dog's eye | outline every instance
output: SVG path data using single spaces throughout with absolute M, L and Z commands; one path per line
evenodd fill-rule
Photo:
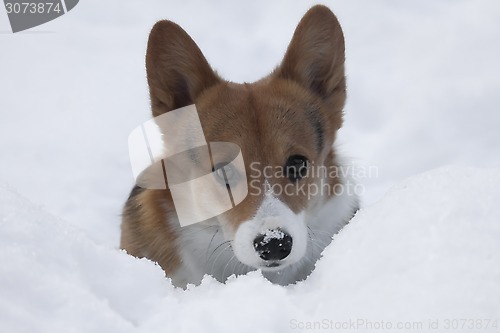
M 236 178 L 236 171 L 234 167 L 230 164 L 221 163 L 217 165 L 216 164 L 214 172 L 218 182 L 228 185 L 228 182 Z
M 308 165 L 308 161 L 306 157 L 299 155 L 293 155 L 288 158 L 285 167 L 286 176 L 292 181 L 297 181 L 301 179 L 306 176 L 307 172 Z

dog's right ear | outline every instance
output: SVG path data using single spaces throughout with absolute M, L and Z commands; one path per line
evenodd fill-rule
M 335 15 L 326 6 L 316 5 L 309 10 L 301 20 L 296 29 L 282 63 L 274 73 L 279 78 L 292 79 L 313 91 L 327 101 L 338 95 L 345 95 L 345 76 L 344 72 L 345 48 L 342 29 Z
M 149 37 L 146 58 L 146 68 L 151 100 L 152 113 L 154 117 L 158 116 L 166 112 L 195 103 L 196 98 L 201 92 L 220 81 L 220 79 L 212 69 L 196 44 L 184 30 L 176 24 L 170 21 L 164 20 L 156 23 L 152 29 Z

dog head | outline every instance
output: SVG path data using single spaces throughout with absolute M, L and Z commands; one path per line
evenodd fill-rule
M 332 147 L 337 131 L 342 126 L 342 110 L 345 102 L 344 41 L 342 30 L 334 14 L 325 6 L 315 6 L 306 13 L 295 32 L 281 64 L 268 76 L 254 83 L 239 84 L 223 80 L 211 68 L 199 48 L 183 29 L 169 21 L 160 21 L 153 27 L 149 39 L 146 59 L 147 73 L 153 117 L 195 103 L 207 141 L 233 142 L 241 148 L 247 177 L 240 177 L 242 172 L 228 163 L 224 173 L 220 172 L 221 186 L 225 186 L 229 178 L 248 187 L 248 196 L 234 208 L 221 215 L 217 219 L 238 260 L 247 265 L 265 270 L 278 270 L 297 262 L 304 256 L 307 246 L 308 212 L 334 194 L 330 191 L 311 193 L 311 188 L 320 189 L 328 185 L 332 188 L 341 181 L 337 178 L 326 175 L 312 175 L 307 171 L 314 167 L 333 167 L 336 163 L 335 152 Z

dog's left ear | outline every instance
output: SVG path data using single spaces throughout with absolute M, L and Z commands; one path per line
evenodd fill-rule
M 154 117 L 158 116 L 166 112 L 195 103 L 198 96 L 205 90 L 219 82 L 220 78 L 212 69 L 196 44 L 186 32 L 179 25 L 167 20 L 156 22 L 149 36 L 146 58 L 146 64 L 147 76 L 150 92 L 152 112 Z
M 345 94 L 345 76 L 344 71 L 345 51 L 344 36 L 340 25 L 334 14 L 326 6 L 318 5 L 311 8 L 304 16 L 298 25 L 282 62 L 274 74 L 278 77 L 294 80 L 300 84 L 318 94 L 327 101 L 336 93 Z

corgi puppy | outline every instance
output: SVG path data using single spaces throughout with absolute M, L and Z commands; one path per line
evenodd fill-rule
M 335 16 L 327 7 L 319 5 L 308 10 L 298 25 L 281 63 L 272 73 L 257 82 L 239 84 L 224 80 L 212 69 L 196 44 L 182 28 L 170 21 L 161 21 L 155 24 L 149 36 L 146 58 L 146 66 L 153 118 L 195 103 L 207 142 L 232 142 L 240 147 L 245 167 L 248 194 L 238 205 L 220 215 L 192 225 L 181 227 L 170 191 L 146 189 L 135 186 L 124 207 L 121 231 L 121 248 L 137 257 L 146 257 L 158 263 L 175 286 L 185 287 L 189 284 L 199 284 L 206 273 L 223 282 L 231 275 L 244 274 L 252 270 L 260 270 L 270 282 L 286 285 L 305 279 L 312 271 L 324 248 L 331 242 L 332 238 L 352 217 L 358 209 L 358 197 L 352 189 L 353 181 L 334 146 L 336 134 L 343 122 L 343 109 L 346 98 L 346 82 L 344 70 L 344 39 L 342 30 Z M 233 177 L 227 168 L 223 179 Z

